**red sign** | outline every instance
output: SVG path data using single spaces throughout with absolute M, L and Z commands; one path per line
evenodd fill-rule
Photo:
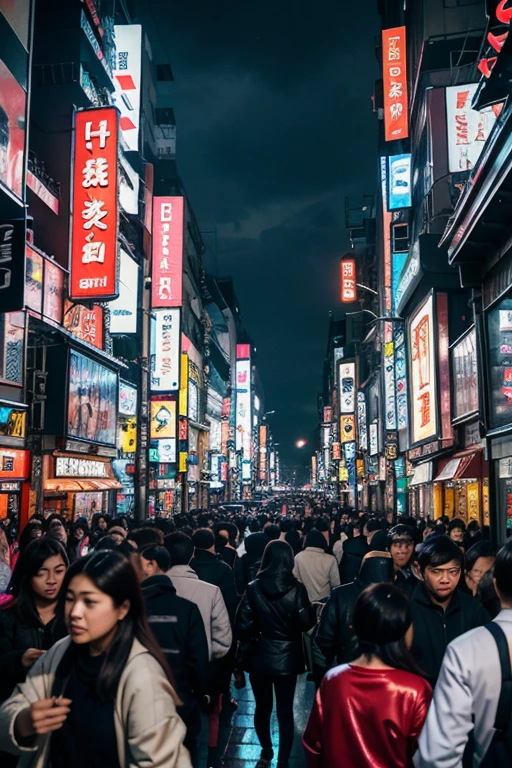
M 184 197 L 154 197 L 153 202 L 153 222 L 152 235 L 153 239 L 152 260 L 152 308 L 173 308 L 182 306 L 183 243 L 184 217 Z
M 407 138 L 409 134 L 408 125 L 408 100 L 406 54 L 406 28 L 403 26 L 382 31 L 383 67 L 384 107 L 385 140 L 390 141 Z
M 117 257 L 118 185 L 117 162 L 118 134 L 118 111 L 113 106 L 76 112 L 75 117 L 75 147 L 74 151 L 72 247 L 69 295 L 74 300 L 104 299 L 108 300 L 118 297 Z
M 250 344 L 238 344 L 236 348 L 236 356 L 237 360 L 242 359 L 250 359 Z
M 65 303 L 64 324 L 65 328 L 75 337 L 91 344 L 99 349 L 103 349 L 103 309 L 98 306 L 94 306 L 90 309 L 80 305 L 73 305 L 67 301 Z
M 23 480 L 28 478 L 29 472 L 30 455 L 29 451 L 21 450 L 14 450 L 1 448 L 0 451 L 0 479 L 5 480 Z
M 350 303 L 356 301 L 357 297 L 356 286 L 356 263 L 354 259 L 342 259 L 340 263 L 341 275 L 341 303 Z
M 179 424 L 179 440 L 184 441 L 188 440 L 188 421 L 185 419 L 180 419 Z

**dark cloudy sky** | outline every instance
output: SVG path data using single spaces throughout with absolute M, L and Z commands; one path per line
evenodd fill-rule
M 378 25 L 375 0 L 317 0 L 309 4 L 284 0 L 147 0 L 158 23 L 158 37 L 166 50 L 174 73 L 173 100 L 177 121 L 177 162 L 202 230 L 217 228 L 217 273 L 233 275 L 245 325 L 256 344 L 267 409 L 275 409 L 272 425 L 285 457 L 292 458 L 295 439 L 310 434 L 316 424 L 316 406 L 327 339 L 329 309 L 339 311 L 338 261 L 348 244 L 344 221 L 344 201 L 347 194 L 357 203 L 362 194 L 374 192 L 377 176 L 376 119 L 370 108 L 377 68 L 374 48 Z M 215 264 L 209 247 L 206 266 L 215 272 Z M 204 235 L 207 244 L 213 248 L 214 238 Z

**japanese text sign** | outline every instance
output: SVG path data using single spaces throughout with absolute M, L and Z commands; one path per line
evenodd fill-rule
M 72 243 L 70 286 L 70 298 L 76 300 L 99 299 L 110 300 L 118 295 L 117 277 L 117 212 L 118 188 L 117 165 L 118 130 L 118 112 L 113 106 L 82 111 L 75 114 L 75 130 Z
M 437 404 L 436 358 L 434 332 L 434 299 L 432 293 L 416 311 L 412 316 L 409 322 L 409 354 L 411 374 L 410 385 L 411 419 L 411 443 L 415 444 L 436 437 L 438 431 Z
M 476 83 L 464 84 L 466 85 L 447 87 L 446 92 L 446 101 L 448 144 L 449 172 L 461 172 L 473 169 L 489 136 L 496 119 L 496 112 L 489 107 L 479 111 L 472 109 L 472 101 L 478 87 Z
M 356 286 L 356 264 L 354 259 L 342 259 L 340 263 L 341 279 L 341 303 L 350 303 L 356 301 L 357 297 Z
M 383 69 L 385 141 L 390 141 L 407 138 L 409 134 L 408 127 L 408 101 L 406 55 L 406 27 L 398 27 L 382 31 Z
M 152 308 L 165 308 L 180 307 L 182 303 L 183 238 L 184 220 L 184 197 L 155 197 L 153 201 L 153 242 L 152 265 Z
M 178 392 L 180 385 L 180 309 L 165 310 L 155 310 L 152 315 L 151 324 L 151 344 L 150 348 L 151 360 L 151 390 L 159 392 Z

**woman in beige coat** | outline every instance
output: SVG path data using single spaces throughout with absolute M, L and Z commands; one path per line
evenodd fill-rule
M 118 765 L 122 768 L 191 768 L 188 751 L 182 746 L 186 728 L 176 712 L 177 698 L 170 681 L 169 669 L 146 623 L 142 598 L 137 576 L 131 563 L 118 552 L 103 551 L 75 562 L 67 573 L 62 592 L 65 597 L 65 617 L 70 637 L 58 642 L 36 662 L 24 683 L 20 684 L 0 709 L 0 749 L 20 755 L 19 768 L 86 768 Z

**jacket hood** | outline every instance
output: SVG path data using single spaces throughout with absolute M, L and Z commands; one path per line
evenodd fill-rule
M 413 601 L 427 608 L 438 611 L 443 609 L 442 607 L 432 601 L 427 591 L 423 582 L 419 582 L 413 592 L 412 597 Z M 458 589 L 453 592 L 453 596 L 444 613 L 448 615 L 456 611 L 460 608 L 460 593 Z
M 365 587 L 371 584 L 383 582 L 391 582 L 393 579 L 393 561 L 391 557 L 383 553 L 376 556 L 366 557 L 363 561 L 357 580 L 361 584 Z
M 297 581 L 291 572 L 283 572 L 277 575 L 274 573 L 263 573 L 257 577 L 256 582 L 264 594 L 270 599 L 278 599 L 288 592 L 291 588 L 297 584 Z
M 141 585 L 144 598 L 154 597 L 159 595 L 170 594 L 176 594 L 176 590 L 169 576 L 165 575 L 155 575 L 145 579 Z

